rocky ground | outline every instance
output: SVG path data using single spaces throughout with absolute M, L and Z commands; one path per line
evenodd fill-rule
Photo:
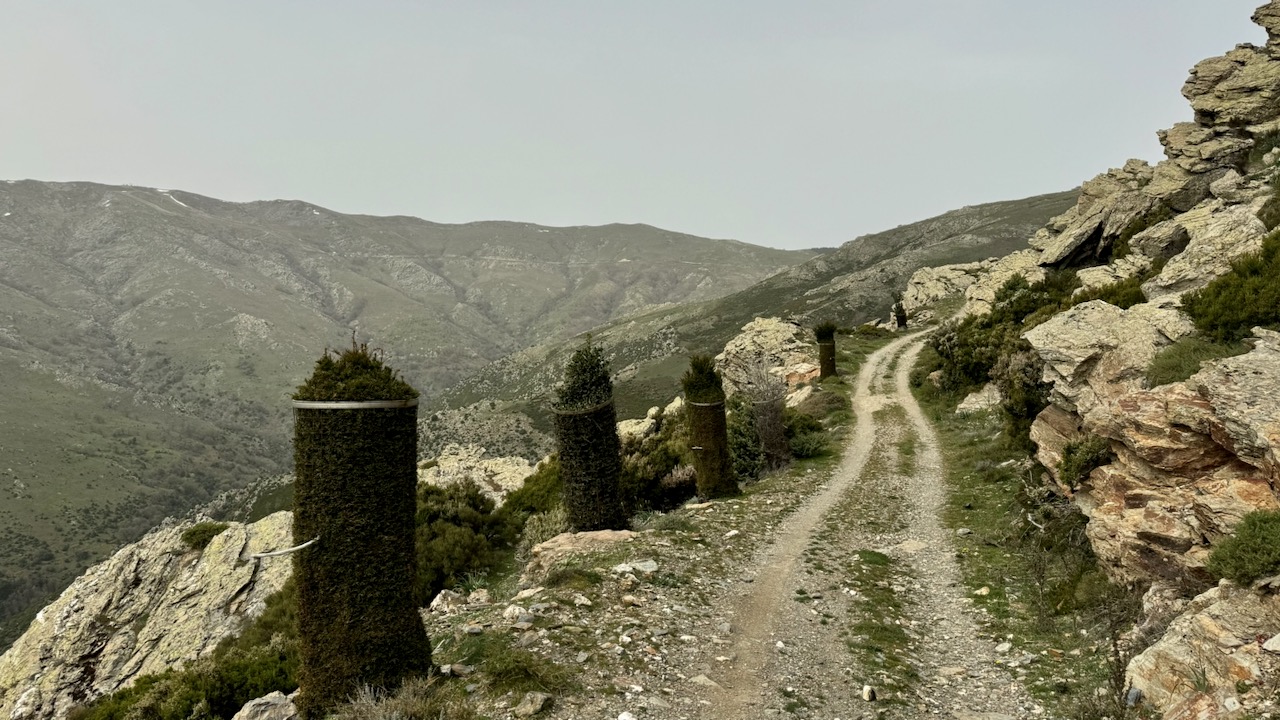
M 944 491 L 936 440 L 906 387 L 919 336 L 898 339 L 870 357 L 859 372 L 852 394 L 857 423 L 847 431 L 842 459 L 795 469 L 752 486 L 740 499 L 690 505 L 672 514 L 650 518 L 640 531 L 579 536 L 576 551 L 542 549 L 517 588 L 487 588 L 468 598 L 445 594 L 428 617 L 439 661 L 466 675 L 488 638 L 503 640 L 573 671 L 538 718 L 747 718 L 751 717 L 1020 718 L 1043 714 L 1009 672 L 1008 646 L 979 634 L 981 620 L 960 583 L 951 536 L 937 517 Z M 474 687 L 479 709 L 496 717 L 518 717 L 532 709 L 521 690 L 492 695 L 478 674 Z

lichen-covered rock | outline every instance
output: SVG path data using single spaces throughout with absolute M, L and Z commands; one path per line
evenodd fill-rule
M 1223 56 L 1206 59 L 1195 65 L 1181 91 L 1190 102 L 1199 124 L 1227 127 L 1243 127 L 1268 121 L 1280 116 L 1280 62 L 1276 62 L 1266 50 L 1243 43 Z
M 231 720 L 295 720 L 298 716 L 297 708 L 289 697 L 278 691 L 276 691 L 246 703 Z
M 1076 293 L 1081 293 L 1105 287 L 1142 274 L 1150 268 L 1153 262 L 1151 258 L 1145 255 L 1134 253 L 1114 261 L 1109 264 L 1082 269 L 1077 271 L 1077 276 L 1080 282 L 1080 287 Z
M 1242 687 L 1268 687 L 1275 678 L 1276 660 L 1264 650 L 1259 639 L 1268 639 L 1280 631 L 1280 596 L 1265 594 L 1223 583 L 1196 597 L 1172 623 L 1158 641 L 1130 661 L 1126 677 L 1143 695 L 1145 704 L 1159 711 L 1161 718 L 1205 718 L 1226 717 L 1222 710 L 1230 697 L 1239 701 L 1238 689 Z
M 1023 277 L 1030 283 L 1035 283 L 1044 279 L 1046 275 L 1045 271 L 1040 265 L 1041 251 L 1030 249 L 1012 253 L 990 264 L 965 291 L 966 303 L 960 314 L 963 316 L 988 314 L 991 310 L 997 293 L 1003 285 L 1015 276 Z
M 1280 333 L 1255 327 L 1252 352 L 1208 363 L 1187 382 L 1189 388 L 1205 399 L 1212 411 L 1204 420 L 1208 434 L 1238 459 L 1260 470 L 1274 482 L 1280 481 Z
M 995 263 L 992 259 L 979 262 L 922 268 L 913 273 L 903 294 L 902 304 L 908 317 L 915 317 L 920 309 L 945 298 L 959 295 L 977 280 L 980 275 Z
M 1143 386 L 1147 367 L 1157 352 L 1174 341 L 1194 331 L 1194 326 L 1186 316 L 1174 308 L 1145 303 L 1124 310 L 1102 301 L 1092 301 L 1075 306 L 1027 332 L 1024 336 L 1045 363 L 1044 380 L 1053 384 L 1053 402 L 1060 407 L 1084 415 L 1097 404 Z
M 570 532 L 562 533 L 533 547 L 530 552 L 530 559 L 522 574 L 520 584 L 525 587 L 531 587 L 542 583 L 554 568 L 568 558 L 573 556 L 607 549 L 620 542 L 628 542 L 635 536 L 634 532 L 627 530 L 602 530 L 585 532 Z
M 291 545 L 291 513 L 280 512 L 249 525 L 234 523 L 214 538 L 203 551 L 192 551 L 180 540 L 186 524 L 164 525 L 90 569 L 40 612 L 30 627 L 0 659 L 0 716 L 39 720 L 65 717 L 71 708 L 129 685 L 136 677 L 178 667 L 211 651 L 222 639 L 237 634 L 245 621 L 263 612 L 266 597 L 281 589 L 293 569 L 288 557 L 251 560 L 250 555 Z
M 1222 200 L 1212 200 L 1176 217 L 1171 223 L 1185 233 L 1186 246 L 1168 261 L 1159 275 L 1143 284 L 1142 289 L 1147 297 L 1152 300 L 1171 295 L 1179 295 L 1206 286 L 1213 280 L 1229 271 L 1232 261 L 1243 255 L 1260 250 L 1268 230 L 1257 216 L 1257 208 L 1254 204 L 1228 205 Z
M 485 457 L 486 451 L 483 446 L 450 443 L 434 461 L 422 464 L 418 471 L 418 482 L 444 487 L 467 480 L 474 481 L 485 495 L 498 504 L 502 503 L 507 494 L 521 487 L 534 470 L 534 466 L 522 457 Z
M 653 434 L 658 429 L 658 424 L 657 420 L 648 417 L 640 419 L 633 419 L 618 421 L 617 427 L 619 437 L 624 443 L 628 440 L 642 440 Z
M 722 376 L 725 392 L 729 396 L 746 387 L 752 374 L 761 366 L 775 376 L 789 379 L 810 375 L 809 367 L 817 368 L 816 347 L 809 341 L 813 334 L 798 324 L 775 318 L 757 318 L 742 327 L 741 332 L 726 344 L 724 351 L 716 356 L 716 365 Z

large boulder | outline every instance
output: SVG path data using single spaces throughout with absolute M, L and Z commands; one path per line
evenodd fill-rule
M 1214 541 L 1225 536 L 1251 511 L 1280 509 L 1275 489 L 1280 477 L 1280 334 L 1259 329 L 1251 353 L 1209 362 L 1188 380 L 1148 389 L 1120 379 L 1106 393 L 1093 392 L 1083 410 L 1074 414 L 1054 405 L 1042 412 L 1031 428 L 1040 461 L 1055 475 L 1065 444 L 1087 434 L 1110 439 L 1114 460 L 1092 472 L 1078 488 L 1067 489 L 1090 520 L 1086 530 L 1096 554 L 1113 579 L 1129 582 L 1204 580 L 1203 568 Z M 1092 360 L 1088 374 L 1113 375 L 1101 358 Z M 1075 395 L 1077 403 L 1086 395 L 1082 389 Z
M 785 379 L 791 386 L 817 376 L 818 365 L 811 332 L 796 323 L 775 318 L 757 318 L 742 327 L 742 332 L 727 343 L 723 352 L 716 356 L 716 365 L 722 376 L 726 395 L 731 395 L 748 386 L 752 375 L 762 367 L 773 375 Z
M 1195 598 L 1171 623 L 1161 638 L 1130 661 L 1126 672 L 1131 685 L 1141 692 L 1146 705 L 1156 709 L 1164 719 L 1236 717 L 1225 710 L 1239 708 L 1261 698 L 1262 693 L 1255 692 L 1241 702 L 1240 689 L 1272 686 L 1276 679 L 1276 659 L 1264 644 L 1280 632 L 1280 596 L 1240 588 L 1224 582 Z
M 1227 127 L 1244 127 L 1265 122 L 1280 116 L 1280 64 L 1266 50 L 1243 43 L 1223 56 L 1206 59 L 1195 65 L 1182 89 L 1182 94 L 1189 100 L 1199 125 Z
M 903 294 L 902 304 L 908 317 L 914 317 L 919 310 L 942 299 L 960 295 L 978 279 L 980 275 L 994 264 L 994 260 L 986 260 L 979 262 L 921 268 L 912 275 Z
M 42 610 L 28 629 L 0 659 L 0 717 L 16 720 L 49 720 L 65 717 L 71 708 L 130 685 L 137 677 L 176 668 L 212 651 L 220 641 L 239 632 L 245 621 L 263 612 L 266 598 L 282 588 L 292 569 L 289 557 L 250 559 L 251 555 L 292 545 L 291 513 L 279 512 L 250 525 L 232 523 L 201 551 L 188 549 L 180 537 L 190 523 L 165 525 L 122 549 L 75 580 L 55 601 Z

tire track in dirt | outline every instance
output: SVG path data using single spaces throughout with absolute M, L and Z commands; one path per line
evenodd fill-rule
M 873 413 L 891 400 L 873 391 L 884 386 L 884 379 L 895 359 L 920 334 L 914 334 L 896 340 L 872 354 L 864 363 L 858 375 L 852 402 L 857 421 L 841 462 L 826 487 L 788 518 L 779 529 L 776 541 L 756 557 L 757 573 L 734 607 L 731 649 L 733 660 L 722 672 L 719 682 L 722 687 L 708 710 L 708 717 L 720 720 L 738 720 L 761 717 L 766 703 L 764 679 L 776 633 L 775 622 L 789 598 L 805 550 L 824 517 L 859 477 L 875 445 L 877 432 Z M 847 682 L 840 678 L 833 678 L 833 682 Z

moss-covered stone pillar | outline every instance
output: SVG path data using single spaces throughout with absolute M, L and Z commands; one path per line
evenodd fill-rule
M 431 648 L 413 597 L 415 570 L 414 537 L 418 393 L 361 344 L 332 358 L 327 352 L 317 363 L 314 373 L 294 394 L 295 442 L 294 538 L 300 543 L 318 537 L 316 544 L 294 554 L 294 571 L 298 588 L 300 655 L 298 708 L 305 719 L 320 718 L 363 685 L 393 689 L 407 676 L 427 673 L 431 664 Z
M 622 469 L 620 440 L 618 436 L 610 373 L 601 348 L 589 342 L 575 353 L 566 367 L 564 383 L 558 388 L 558 398 L 553 408 L 562 484 L 562 498 L 569 525 L 576 531 L 590 531 L 606 529 L 624 529 L 628 523 L 618 482 Z
M 714 360 L 708 355 L 691 356 L 690 366 L 682 378 L 682 384 L 686 397 L 689 422 L 690 446 L 694 460 L 698 495 L 706 499 L 737 495 L 739 489 L 730 458 L 728 446 L 725 395 L 720 374 L 714 367 Z

